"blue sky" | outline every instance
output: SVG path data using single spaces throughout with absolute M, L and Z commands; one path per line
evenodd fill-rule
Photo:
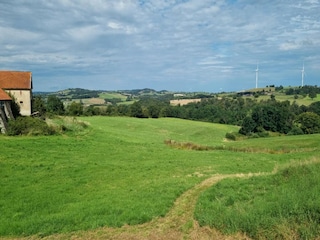
M 303 62 L 305 66 L 305 85 L 320 85 L 320 0 L 96 0 L 36 0 L 32 1 L 18 0 L 0 0 L 0 69 L 32 71 L 34 91 L 53 91 L 76 87 L 89 89 L 112 90 L 151 88 L 158 90 L 218 92 L 223 91 L 237 91 L 255 87 L 255 70 L 259 61 L 259 87 L 270 85 L 297 86 L 301 85 L 301 73 Z

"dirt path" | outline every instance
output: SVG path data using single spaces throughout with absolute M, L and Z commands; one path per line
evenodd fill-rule
M 269 173 L 253 173 L 248 174 L 239 174 L 219 175 L 215 175 L 205 180 L 182 194 L 175 202 L 172 208 L 165 217 L 155 219 L 152 221 L 141 225 L 131 226 L 124 226 L 120 228 L 102 228 L 97 230 L 78 232 L 62 235 L 53 235 L 42 239 L 102 239 L 125 240 L 174 240 L 185 239 L 194 240 L 217 239 L 249 239 L 248 237 L 242 234 L 238 234 L 230 236 L 226 236 L 217 231 L 217 230 L 206 227 L 200 227 L 197 222 L 193 219 L 193 215 L 196 203 L 201 192 L 225 178 L 246 178 L 255 176 L 265 175 Z M 38 239 L 35 237 L 31 237 L 30 239 Z

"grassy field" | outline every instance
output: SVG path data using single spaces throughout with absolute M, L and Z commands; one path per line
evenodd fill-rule
M 122 100 L 122 101 L 126 101 L 127 98 L 128 97 L 124 95 L 119 93 L 110 93 L 104 92 L 100 94 L 99 93 L 99 97 L 103 99 L 107 99 L 118 98 Z
M 258 176 L 247 179 L 227 179 L 222 181 L 201 195 L 196 208 L 195 215 L 201 225 L 208 225 L 216 228 L 225 233 L 243 232 L 254 239 L 314 239 L 320 235 L 320 207 L 319 203 L 320 197 L 320 159 L 315 158 L 308 162 L 295 164 L 279 171 L 275 175 L 265 176 Z
M 294 97 L 294 95 L 286 95 L 282 93 L 275 93 L 275 99 L 278 101 L 290 101 L 291 103 L 296 102 L 299 106 L 303 105 L 308 106 L 312 103 L 318 101 L 320 101 L 320 94 L 318 94 L 316 98 L 313 99 L 308 96 L 307 96 L 303 98 L 300 94 L 299 96 L 296 100 Z M 270 99 L 270 96 L 268 95 L 262 95 L 257 98 L 258 101 L 262 100 L 266 100 Z M 254 99 L 256 99 L 252 96 L 248 98 Z
M 12 137 L 0 136 L 0 223 L 0 236 L 28 236 L 32 235 L 45 236 L 56 233 L 68 233 L 74 231 L 96 229 L 103 226 L 117 227 L 143 223 L 165 215 L 173 205 L 174 201 L 184 192 L 214 174 L 226 174 L 260 172 L 271 172 L 277 166 L 308 159 L 318 156 L 320 135 L 280 137 L 276 138 L 257 139 L 235 142 L 224 141 L 225 132 L 237 131 L 238 127 L 168 118 L 156 119 L 145 119 L 109 117 L 80 118 L 89 124 L 88 128 L 78 134 L 44 137 Z M 175 149 L 165 144 L 166 139 L 178 142 L 190 142 L 198 145 L 220 147 L 221 150 L 209 151 L 198 151 Z M 248 152 L 235 149 L 251 149 Z

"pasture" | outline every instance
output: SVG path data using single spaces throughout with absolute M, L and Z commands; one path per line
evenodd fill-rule
M 263 139 L 253 139 L 236 142 L 225 141 L 224 137 L 227 132 L 237 131 L 239 127 L 169 118 L 153 119 L 145 119 L 113 117 L 89 117 L 79 119 L 87 123 L 88 127 L 79 132 L 60 136 L 18 137 L 0 136 L 0 223 L 0 237 L 19 237 L 35 235 L 42 237 L 54 234 L 70 234 L 76 231 L 91 231 L 104 227 L 118 228 L 125 225 L 137 225 L 165 216 L 173 206 L 176 199 L 189 189 L 212 176 L 229 174 L 270 173 L 277 167 L 318 157 L 320 135 L 271 137 Z M 166 139 L 178 142 L 188 142 L 205 146 L 219 147 L 220 150 L 200 151 L 173 148 L 165 144 Z
M 295 99 L 294 95 L 286 95 L 282 93 L 275 92 L 274 95 L 276 100 L 279 101 L 288 101 L 291 103 L 296 102 L 299 106 L 303 105 L 308 106 L 313 103 L 317 101 L 320 101 L 320 94 L 316 94 L 318 95 L 313 99 L 308 96 L 304 97 L 300 95 L 299 95 L 297 99 Z M 271 99 L 269 95 L 262 95 L 257 98 L 258 101 Z M 245 97 L 243 98 L 248 98 L 255 99 L 255 97 L 251 96 L 249 97 Z

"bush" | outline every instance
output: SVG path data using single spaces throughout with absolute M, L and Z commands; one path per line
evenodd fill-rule
M 19 117 L 15 120 L 13 120 L 9 121 L 7 135 L 11 136 L 18 135 L 51 135 L 55 133 L 54 129 L 46 124 L 46 122 L 38 118 L 26 117 Z
M 226 133 L 225 137 L 226 139 L 235 141 L 236 139 L 236 135 L 233 133 Z
M 259 132 L 256 134 L 260 137 L 269 137 L 270 136 L 269 133 L 270 132 L 264 131 L 260 132 Z
M 297 126 L 294 126 L 290 131 L 289 133 L 288 131 L 288 135 L 303 135 L 304 133 L 302 129 Z

